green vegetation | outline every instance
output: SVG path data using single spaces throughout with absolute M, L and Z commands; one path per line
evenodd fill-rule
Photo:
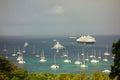
M 110 77 L 111 79 L 115 78 L 117 80 L 117 79 L 120 80 L 120 40 L 115 43 L 113 43 L 112 49 L 113 47 L 112 52 L 113 53 L 115 58 L 114 59 L 114 64 L 115 65 L 111 66 L 111 70 Z
M 29 73 L 25 70 L 19 68 L 13 63 L 4 58 L 5 57 L 0 56 L 0 80 L 24 80 L 24 79 L 28 74 Z

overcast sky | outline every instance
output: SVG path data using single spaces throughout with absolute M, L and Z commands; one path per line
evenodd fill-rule
M 120 36 L 120 0 L 0 0 L 0 35 L 7 36 L 27 35 L 79 35 L 83 34 L 102 35 L 114 35 L 119 34 Z

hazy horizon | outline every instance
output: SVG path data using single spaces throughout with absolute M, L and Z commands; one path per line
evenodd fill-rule
M 88 34 L 95 36 L 93 35 L 120 35 L 120 4 L 119 6 L 120 0 L 95 0 L 0 0 L 0 36 L 74 36 L 83 34 L 87 35 Z

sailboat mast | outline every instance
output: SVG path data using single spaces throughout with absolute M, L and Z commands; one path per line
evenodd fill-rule
M 56 66 L 56 55 L 54 55 L 54 63 Z

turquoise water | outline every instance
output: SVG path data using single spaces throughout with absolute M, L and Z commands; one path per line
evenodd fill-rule
M 71 73 L 76 74 L 82 72 L 90 73 L 94 71 L 101 71 L 107 69 L 111 70 L 110 69 L 110 67 L 113 63 L 112 54 L 112 43 L 117 41 L 120 37 L 120 36 L 95 36 L 97 42 L 94 44 L 89 45 L 85 45 L 77 43 L 75 39 L 70 39 L 67 37 L 61 37 L 37 38 L 39 37 L 35 38 L 36 37 L 32 38 L 18 37 L 10 37 L 4 38 L 6 37 L 0 39 L 0 51 L 1 55 L 6 56 L 6 55 L 3 51 L 4 47 L 5 48 L 9 51 L 8 52 L 7 56 L 9 57 L 8 59 L 12 61 L 20 67 L 24 69 L 28 70 L 29 73 L 49 72 L 56 73 Z M 108 47 L 108 51 L 109 51 L 111 55 L 106 57 L 108 58 L 108 61 L 106 62 L 101 59 L 99 63 L 92 63 L 90 62 L 91 58 L 88 62 L 87 60 L 86 63 L 88 66 L 87 68 L 81 68 L 80 65 L 75 65 L 74 63 L 77 59 L 77 55 L 79 52 L 80 56 L 80 61 L 82 61 L 82 55 L 81 57 L 82 49 L 84 49 L 85 56 L 87 53 L 89 57 L 93 52 L 93 50 L 96 50 L 96 57 L 98 57 L 99 53 L 100 50 L 101 54 L 103 59 L 104 57 L 104 55 L 103 55 L 106 49 L 106 44 Z M 57 54 L 56 51 L 50 48 L 52 48 L 54 44 L 53 40 L 56 39 L 64 46 L 65 46 L 68 52 L 69 58 L 71 61 L 71 63 L 65 63 L 63 62 L 64 58 L 61 57 L 64 50 L 60 50 L 59 54 L 58 52 Z M 26 53 L 23 53 L 24 60 L 27 62 L 24 64 L 18 64 L 16 57 L 11 56 L 14 48 L 17 50 L 19 49 L 17 48 L 23 49 L 24 40 L 25 42 L 26 40 L 29 44 L 29 45 L 26 49 Z M 47 58 L 47 62 L 43 63 L 41 63 L 39 58 L 35 57 L 35 54 L 32 54 L 33 48 L 34 45 L 36 50 L 39 49 L 39 54 L 43 48 L 44 49 L 46 60 Z M 50 66 L 54 64 L 54 55 L 56 55 L 56 64 L 59 65 L 60 68 L 56 70 L 51 69 Z

